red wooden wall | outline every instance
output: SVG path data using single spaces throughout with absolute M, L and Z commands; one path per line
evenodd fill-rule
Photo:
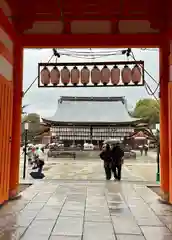
M 13 42 L 11 39 L 4 26 L 3 21 L 1 21 L 4 17 L 2 12 L 0 10 L 0 204 L 7 200 L 9 196 L 9 187 L 10 171 L 11 149 L 12 122 L 13 95 Z

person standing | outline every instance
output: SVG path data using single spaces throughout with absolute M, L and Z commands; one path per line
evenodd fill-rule
M 144 146 L 142 145 L 140 145 L 139 148 L 141 156 L 143 155 Z
M 123 160 L 124 156 L 124 152 L 120 146 L 118 142 L 113 148 L 112 151 L 112 170 L 114 174 L 114 178 L 119 181 L 121 180 L 121 175 Z
M 32 147 L 29 147 L 27 152 L 28 160 L 28 164 L 31 165 L 32 165 L 32 160 L 33 156 Z
M 145 143 L 144 148 L 145 156 L 147 156 L 148 150 L 148 145 L 146 144 Z
M 104 145 L 102 152 L 100 153 L 100 157 L 104 162 L 104 166 L 106 178 L 106 180 L 110 180 L 111 178 L 111 164 L 112 160 L 111 155 L 111 150 L 109 145 L 108 143 L 105 147 Z
M 32 169 L 34 170 L 38 168 L 39 154 L 39 148 L 37 145 L 34 149 L 33 154 L 33 160 L 32 165 L 33 165 Z

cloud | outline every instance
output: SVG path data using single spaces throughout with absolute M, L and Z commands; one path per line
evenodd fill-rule
M 61 89 L 57 88 L 46 89 L 38 88 L 38 82 L 36 81 L 35 83 L 26 95 L 23 101 L 24 104 L 29 104 L 29 107 L 27 109 L 28 112 L 36 112 L 42 116 L 47 117 L 54 115 L 57 107 L 57 101 L 60 96 L 125 96 L 127 100 L 129 108 L 133 107 L 138 99 L 147 97 L 151 97 L 146 93 L 145 87 L 129 88 L 79 88 L 71 88 L 73 89 L 65 88 Z M 23 80 L 24 78 L 23 90 L 25 91 L 28 87 L 38 75 L 38 71 L 37 67 L 39 62 L 47 62 L 52 54 L 52 49 L 25 49 L 24 54 L 24 67 Z M 144 51 L 140 49 L 133 49 L 133 51 L 137 60 L 145 60 L 145 69 L 159 82 L 159 51 Z M 113 61 L 127 60 L 125 56 L 112 56 L 110 57 L 103 57 L 96 60 L 98 61 L 102 61 L 115 60 Z M 81 61 L 85 61 L 85 59 L 76 58 L 65 56 L 61 56 L 59 61 L 64 62 L 69 62 L 73 61 L 76 62 Z M 149 76 L 145 74 L 145 78 L 148 83 L 153 90 L 157 87 Z M 80 50 L 74 49 L 77 51 L 89 51 L 88 49 L 84 49 Z M 104 50 L 99 49 L 98 49 L 92 51 L 102 51 Z

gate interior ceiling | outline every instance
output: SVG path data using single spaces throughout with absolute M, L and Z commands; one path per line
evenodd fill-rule
M 86 46 L 90 47 L 103 46 L 118 46 L 122 44 L 120 35 L 132 35 L 125 39 L 125 45 L 142 46 L 140 45 L 158 46 L 158 41 L 157 37 L 161 31 L 163 31 L 169 16 L 168 11 L 170 3 L 159 0 L 146 0 L 142 1 L 132 0 L 117 0 L 113 1 L 109 0 L 85 0 L 87 1 L 75 0 L 71 1 L 67 0 L 31 0 L 27 1 L 19 0 L 6 0 L 8 4 L 9 10 L 5 4 L 5 0 L 1 0 L 0 4 L 5 9 L 6 14 L 13 23 L 17 31 L 23 35 L 23 44 L 27 47 L 51 47 L 48 45 L 67 46 Z M 94 34 L 99 35 L 103 35 L 102 39 L 98 38 L 92 38 Z M 59 36 L 53 39 L 48 38 L 49 34 Z M 133 37 L 134 34 L 139 34 L 135 41 Z M 112 34 L 113 36 L 111 40 L 107 37 Z M 75 37 L 80 35 L 80 40 Z M 141 35 L 145 35 L 144 40 Z M 87 34 L 87 38 L 83 35 Z M 44 38 L 40 35 L 45 35 Z M 153 35 L 150 37 L 147 35 Z

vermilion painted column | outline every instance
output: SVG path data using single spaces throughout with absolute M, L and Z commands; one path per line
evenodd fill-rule
M 161 158 L 160 163 L 160 182 L 162 194 L 162 199 L 166 201 L 170 200 L 169 199 L 169 139 L 168 110 L 168 92 L 169 72 L 169 55 L 170 47 L 169 43 L 165 38 L 160 49 L 160 154 Z
M 170 48 L 169 65 L 169 71 L 170 77 L 169 75 L 168 91 L 169 105 L 168 103 L 169 113 L 169 200 L 171 204 L 172 202 L 172 40 L 170 43 Z
M 23 50 L 19 42 L 16 42 L 14 46 L 14 86 L 13 107 L 13 114 L 12 133 L 12 137 L 11 156 L 10 177 L 10 186 L 9 197 L 13 198 L 18 195 L 19 176 L 20 154 L 20 146 L 21 126 L 21 116 L 22 96 L 22 91 L 23 71 Z

